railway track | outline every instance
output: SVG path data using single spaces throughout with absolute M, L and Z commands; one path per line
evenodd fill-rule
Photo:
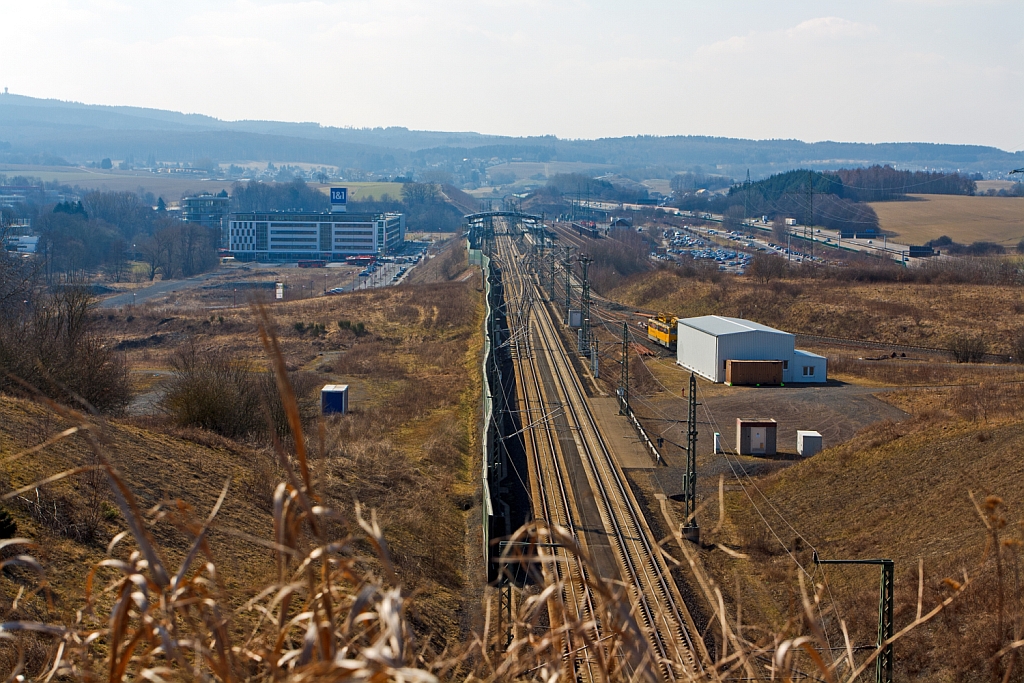
M 623 584 L 627 587 L 635 618 L 647 641 L 638 658 L 634 651 L 628 665 L 644 679 L 689 680 L 700 674 L 703 643 L 691 636 L 694 627 L 658 547 L 588 405 L 587 397 L 546 307 L 533 304 L 543 299 L 538 285 L 523 266 L 524 260 L 509 237 L 498 237 L 497 247 L 507 291 L 506 310 L 511 324 L 518 328 L 512 332 L 522 415 L 531 470 L 535 513 L 549 523 L 566 528 L 585 549 L 589 531 L 581 530 L 578 498 L 589 493 L 574 490 L 566 472 L 569 457 L 578 457 Z M 564 556 L 559 563 L 553 557 L 544 564 L 549 577 L 563 581 L 562 604 L 579 623 L 592 623 L 596 632 L 583 639 L 599 643 L 604 636 L 588 586 L 587 567 Z M 571 432 L 556 439 L 544 408 L 561 407 L 564 428 Z M 575 678 L 593 680 L 593 657 L 581 657 L 573 672 Z M 568 633 L 562 650 L 571 663 L 578 645 Z
M 649 340 L 646 334 L 646 327 L 642 328 L 636 327 L 638 323 L 656 315 L 654 312 L 646 312 L 626 307 L 591 290 L 593 326 L 601 325 L 616 339 L 621 337 L 621 323 L 627 323 L 633 334 L 633 341 L 646 349 L 655 355 L 667 357 L 673 355 L 667 348 Z M 562 243 L 555 251 L 556 256 L 561 264 L 564 257 L 564 246 L 571 246 L 577 255 L 588 252 L 589 246 L 596 240 L 586 237 L 581 237 L 562 224 L 555 224 L 554 229 Z M 555 296 L 557 301 L 564 300 L 564 272 L 559 265 L 558 287 L 563 293 Z M 582 288 L 582 283 L 578 275 L 574 273 L 570 275 L 572 288 L 576 291 Z
M 516 370 L 520 418 L 525 436 L 524 440 L 530 468 L 529 475 L 533 496 L 533 513 L 535 518 L 544 520 L 549 528 L 560 527 L 579 540 L 578 526 L 574 518 L 572 501 L 558 453 L 549 415 L 558 408 L 545 394 L 531 343 L 529 319 L 533 304 L 532 293 L 509 241 L 501 240 L 498 245 L 498 261 L 506 275 L 506 309 L 510 327 L 511 351 Z M 588 583 L 587 569 L 577 556 L 564 548 L 553 547 L 556 540 L 550 533 L 540 541 L 537 551 L 547 584 L 562 586 L 553 598 L 559 603 L 548 610 L 553 630 L 561 634 L 559 646 L 566 671 L 579 681 L 597 681 L 602 677 L 595 669 L 594 653 L 588 652 L 588 643 L 600 643 L 592 595 Z

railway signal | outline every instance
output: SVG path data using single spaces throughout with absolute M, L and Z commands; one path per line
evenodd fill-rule
M 881 569 L 879 597 L 879 617 L 877 643 L 876 647 L 880 650 L 876 659 L 876 683 L 893 683 L 893 645 L 889 640 L 893 637 L 894 627 L 894 561 L 889 559 L 845 560 L 821 560 L 815 550 L 812 557 L 815 565 L 836 564 L 843 564 L 880 565 Z

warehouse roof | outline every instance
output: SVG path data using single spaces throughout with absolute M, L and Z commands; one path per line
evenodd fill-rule
M 733 334 L 738 334 L 755 331 L 767 332 L 792 336 L 788 333 L 751 321 L 742 319 L 710 315 L 683 319 L 679 319 L 679 323 L 716 337 Z

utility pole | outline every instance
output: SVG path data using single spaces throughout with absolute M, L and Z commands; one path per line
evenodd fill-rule
M 552 246 L 550 256 L 550 269 L 549 290 L 549 301 L 554 305 L 555 295 L 556 265 L 556 257 L 554 244 Z
M 685 511 L 686 519 L 682 531 L 683 537 L 691 542 L 699 543 L 700 530 L 695 517 L 696 509 L 696 458 L 698 434 L 696 419 L 696 382 L 695 375 L 691 372 L 689 383 L 688 402 L 687 455 L 687 471 L 684 477 L 683 485 L 685 501 Z
M 620 415 L 629 415 L 629 372 L 628 368 L 629 356 L 628 350 L 629 338 L 628 324 L 623 322 L 622 333 L 623 331 L 621 358 L 620 387 L 619 385 Z
M 813 171 L 809 170 L 808 173 L 808 213 L 807 228 L 810 232 L 810 240 L 811 238 L 810 249 L 811 260 L 813 263 L 814 236 L 813 227 L 814 220 L 813 213 L 813 195 L 814 197 L 813 182 L 814 176 Z
M 813 554 L 813 562 L 817 565 L 833 564 L 862 565 L 880 565 L 881 569 L 879 597 L 879 617 L 877 643 L 876 647 L 882 649 L 876 660 L 876 683 L 893 683 L 893 643 L 885 643 L 893 637 L 894 627 L 894 561 L 889 559 L 847 560 L 820 560 L 815 550 Z
M 571 304 L 571 247 L 567 245 L 565 248 L 565 257 L 563 264 L 565 271 L 565 308 L 566 322 L 569 323 L 569 311 Z
M 746 173 L 745 190 L 745 200 L 744 215 L 743 220 L 746 221 L 749 214 L 749 200 L 750 176 L 749 170 L 748 168 Z
M 582 272 L 581 306 L 582 328 L 582 344 L 580 350 L 581 353 L 586 354 L 590 346 L 590 288 L 588 276 L 589 267 L 593 260 L 588 254 L 583 254 L 578 257 Z

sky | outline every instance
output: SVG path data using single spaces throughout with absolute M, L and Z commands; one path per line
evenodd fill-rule
M 1014 152 L 1024 147 L 1024 0 L 663 0 L 329 0 L 293 2 L 282 0 L 0 0 L 4 38 L 0 85 L 17 94 L 98 104 L 143 106 L 236 119 L 303 121 L 350 127 L 404 126 L 412 129 L 589 138 L 635 135 L 686 135 L 870 142 L 911 141 L 993 145 Z

